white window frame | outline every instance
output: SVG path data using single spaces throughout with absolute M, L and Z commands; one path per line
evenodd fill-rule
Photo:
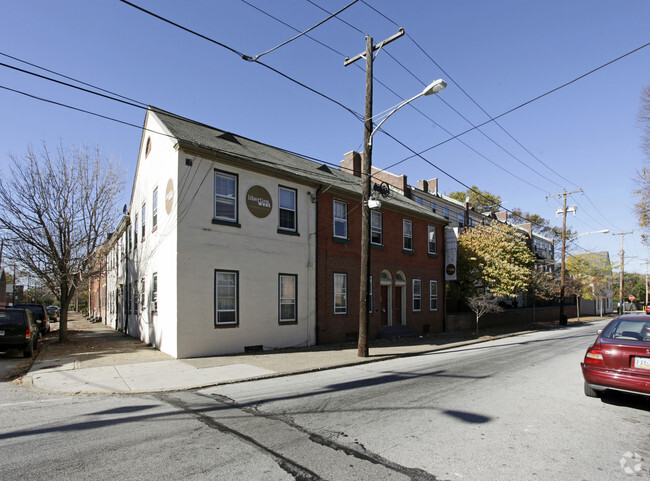
M 413 312 L 420 312 L 422 305 L 422 300 L 421 279 L 415 277 L 412 281 L 412 308 Z M 416 305 L 417 302 L 417 307 Z
M 141 278 L 140 285 L 141 293 L 140 291 L 140 296 L 141 310 L 147 309 L 146 308 L 146 300 L 145 296 L 146 290 L 145 278 Z
M 428 236 L 427 240 L 428 244 L 428 253 L 430 254 L 437 255 L 437 230 L 435 225 L 428 225 Z M 433 249 L 431 248 L 433 243 Z
M 335 271 L 333 278 L 333 293 L 334 291 L 333 301 L 334 315 L 342 314 L 347 314 L 348 300 L 348 294 L 347 290 L 348 278 L 347 273 L 336 273 Z M 337 305 L 337 299 L 341 295 L 343 302 Z
M 438 309 L 438 281 L 436 280 L 430 280 L 429 284 L 430 288 L 430 311 L 437 311 Z
M 141 231 L 141 241 L 145 241 L 146 229 L 146 202 L 143 202 L 141 212 L 142 217 L 141 222 L 142 220 Z
M 152 232 L 156 230 L 157 226 L 158 203 L 158 188 L 157 186 L 153 189 L 152 196 Z
M 413 244 L 413 222 L 408 219 L 403 219 L 403 250 L 408 251 L 414 251 Z M 411 245 L 409 246 L 407 245 L 407 241 Z
M 376 245 L 383 245 L 383 215 L 381 211 L 371 210 L 370 234 L 371 244 Z M 378 242 L 373 240 L 373 235 L 378 235 Z M 374 225 L 377 218 L 378 220 L 378 227 Z
M 238 175 L 214 169 L 214 192 L 213 215 L 215 220 L 236 223 L 238 220 Z M 218 187 L 217 183 L 219 179 L 224 179 L 231 180 L 233 184 L 233 193 L 228 192 L 224 194 L 217 191 Z M 219 204 L 232 207 L 232 215 L 217 215 L 218 210 L 216 206 Z
M 334 199 L 333 202 L 333 221 L 334 237 L 344 239 L 348 239 L 348 206 L 347 202 L 342 201 Z M 343 210 L 344 217 L 337 217 L 337 206 L 340 206 Z M 344 235 L 337 235 L 337 225 L 343 226 L 344 231 Z
M 157 313 L 158 311 L 158 275 L 155 271 L 152 275 L 152 291 L 151 295 L 152 313 Z
M 297 232 L 297 191 L 296 189 L 280 186 L 279 185 L 278 196 L 278 217 L 278 229 L 283 231 L 292 232 Z M 282 212 L 290 212 L 293 217 L 293 225 L 289 227 L 282 226 Z M 293 206 L 291 207 L 283 206 L 282 201 L 282 193 L 284 192 L 292 194 Z
M 215 311 L 214 323 L 215 327 L 226 326 L 236 326 L 239 322 L 239 271 L 223 270 L 215 269 L 214 274 L 214 313 Z M 232 289 L 232 296 L 221 296 L 225 299 L 232 298 L 234 306 L 220 309 L 219 304 L 220 299 L 219 286 L 228 290 Z M 233 313 L 234 320 L 220 321 L 220 314 L 228 314 Z M 224 283 L 219 284 L 221 275 L 223 280 L 227 277 L 234 279 L 234 285 Z
M 295 274 L 279 274 L 278 290 L 278 319 L 280 324 L 291 323 L 297 323 L 297 313 L 298 305 L 297 307 L 298 295 L 298 276 Z M 283 307 L 288 305 L 293 306 L 293 318 L 283 318 Z M 285 287 L 284 282 L 288 281 L 292 281 L 290 285 L 292 291 L 291 296 L 286 296 L 283 287 Z

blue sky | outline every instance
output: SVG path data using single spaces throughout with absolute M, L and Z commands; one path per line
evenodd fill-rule
M 568 227 L 580 233 L 608 228 L 612 233 L 636 231 L 625 237 L 626 271 L 645 272 L 646 247 L 642 245 L 633 212 L 635 177 L 646 161 L 640 149 L 641 132 L 637 119 L 641 89 L 650 82 L 650 45 L 570 85 L 498 119 L 502 128 L 492 123 L 431 149 L 445 140 L 489 119 L 465 93 L 494 118 L 649 42 L 650 2 L 640 0 L 610 1 L 549 0 L 545 2 L 514 0 L 449 2 L 370 0 L 357 2 L 339 16 L 318 27 L 309 34 L 259 58 L 265 64 L 360 113 L 364 112 L 364 62 L 344 67 L 344 58 L 364 51 L 366 33 L 378 43 L 404 27 L 407 35 L 390 44 L 375 57 L 374 110 L 377 114 L 414 95 L 434 79 L 444 78 L 449 86 L 437 96 L 421 98 L 392 117 L 382 128 L 415 151 L 425 151 L 427 162 L 415 157 L 390 169 L 407 175 L 410 183 L 438 177 L 444 194 L 466 188 L 443 173 L 501 196 L 504 207 L 537 213 L 560 225 L 555 216 L 560 200 L 546 195 L 582 188 L 586 194 L 569 196 L 569 205 L 577 205 L 577 216 L 568 216 Z M 153 18 L 117 0 L 34 0 L 27 2 L 3 2 L 0 31 L 0 62 L 55 77 L 7 57 L 11 56 L 219 128 L 332 163 L 339 163 L 345 152 L 362 149 L 363 125 L 351 112 L 256 63 L 247 62 L 226 49 Z M 133 0 L 136 4 L 247 55 L 261 54 L 280 43 L 311 27 L 352 0 L 231 0 L 209 1 Z M 9 165 L 8 152 L 23 154 L 28 144 L 98 144 L 124 167 L 128 200 L 141 137 L 140 129 L 63 108 L 0 88 L 0 164 L 6 170 Z M 1 67 L 0 85 L 141 126 L 145 111 Z M 385 168 L 411 156 L 411 152 L 380 132 L 374 138 L 373 165 Z M 608 250 L 614 262 L 619 259 L 621 238 L 610 233 L 581 236 L 579 246 L 590 251 Z

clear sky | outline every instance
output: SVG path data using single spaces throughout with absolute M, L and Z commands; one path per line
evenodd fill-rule
M 422 179 L 440 178 L 440 190 L 446 194 L 473 185 L 501 196 L 505 208 L 536 213 L 561 226 L 556 214 L 561 198 L 546 196 L 582 188 L 585 195 L 570 195 L 568 204 L 577 206 L 577 214 L 568 216 L 568 227 L 580 233 L 610 228 L 610 233 L 581 236 L 579 246 L 589 251 L 608 250 L 613 261 L 619 260 L 622 238 L 611 233 L 635 232 L 625 237 L 626 271 L 644 272 L 648 251 L 642 244 L 633 212 L 635 177 L 646 161 L 640 149 L 641 130 L 637 120 L 641 89 L 650 82 L 650 45 L 553 93 L 454 140 L 450 138 L 529 101 L 650 42 L 650 2 L 646 0 L 509 0 L 448 2 L 371 0 L 360 1 L 299 39 L 258 58 L 264 65 L 246 61 L 225 47 L 250 56 L 262 54 L 321 21 L 353 0 L 134 0 L 136 4 L 222 44 L 199 38 L 116 0 L 2 1 L 0 26 L 0 63 L 71 82 L 6 56 L 16 58 L 133 99 L 136 105 L 153 105 L 237 134 L 338 165 L 347 151 L 362 149 L 363 123 L 348 110 L 274 72 L 272 68 L 356 112 L 364 112 L 364 61 L 345 67 L 344 58 L 364 51 L 366 33 L 379 43 L 403 27 L 407 34 L 379 51 L 375 59 L 374 112 L 379 113 L 416 94 L 434 79 L 444 78 L 449 86 L 437 96 L 420 98 L 386 122 L 382 128 L 425 158 L 426 162 L 381 132 L 374 137 L 373 164 L 391 171 L 406 174 L 411 185 Z M 140 126 L 146 111 L 0 66 L 0 145 L 0 164 L 5 172 L 10 165 L 7 153 L 23 154 L 28 144 L 101 145 L 105 153 L 119 159 L 126 175 L 125 203 L 129 198 L 142 130 L 38 100 L 4 89 L 9 88 Z

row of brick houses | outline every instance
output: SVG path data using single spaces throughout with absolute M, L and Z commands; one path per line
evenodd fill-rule
M 339 342 L 356 339 L 358 330 L 361 215 L 360 155 L 354 151 L 346 154 L 340 169 L 309 160 L 291 153 L 151 107 L 147 111 L 129 208 L 102 250 L 103 278 L 95 284 L 105 291 L 97 293 L 103 322 L 142 340 L 175 357 L 182 358 Z M 409 187 L 404 176 L 374 172 L 375 181 L 389 187 L 390 194 L 381 198 L 381 207 L 371 212 L 371 288 L 369 302 L 370 338 L 401 332 L 415 334 L 445 331 L 445 230 L 454 220 L 445 209 L 464 207 L 419 183 L 418 189 Z M 463 219 L 471 214 L 465 205 Z

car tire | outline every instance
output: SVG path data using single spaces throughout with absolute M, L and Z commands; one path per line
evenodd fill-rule
M 23 356 L 26 358 L 30 358 L 33 356 L 34 350 L 34 341 L 30 342 L 29 342 L 27 346 L 24 348 L 23 352 Z
M 598 398 L 599 398 L 601 393 L 591 387 L 585 382 L 584 385 L 584 393 L 587 397 Z

